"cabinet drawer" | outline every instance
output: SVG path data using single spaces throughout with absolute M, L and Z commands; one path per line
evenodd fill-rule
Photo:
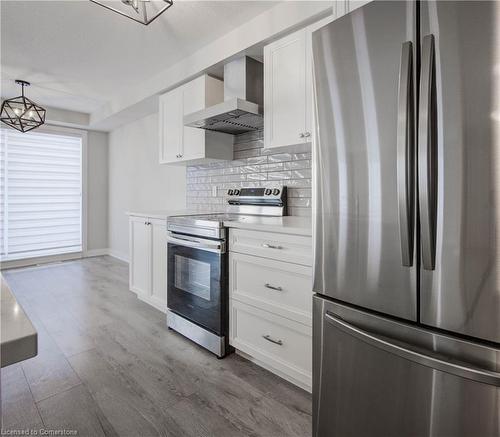
M 294 264 L 231 252 L 230 257 L 230 294 L 231 298 L 253 305 L 282 316 L 308 325 L 312 325 L 312 286 L 311 267 Z
M 230 251 L 274 259 L 308 266 L 312 266 L 312 237 L 266 232 L 236 229 L 230 229 Z
M 230 305 L 230 341 L 231 345 L 261 362 L 267 367 L 279 374 L 305 388 L 310 389 L 311 385 L 312 353 L 312 328 L 232 299 Z

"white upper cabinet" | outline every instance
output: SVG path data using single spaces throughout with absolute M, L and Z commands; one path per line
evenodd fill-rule
M 307 71 L 306 29 L 302 29 L 280 40 L 273 42 L 264 48 L 264 144 L 266 148 L 278 147 L 302 143 L 310 141 L 310 135 L 308 118 L 310 114 L 306 104 L 309 99 L 310 88 L 307 83 L 308 76 Z
M 184 126 L 183 117 L 186 115 L 213 105 L 223 101 L 223 82 L 205 74 L 191 81 L 160 96 L 159 115 L 159 123 L 160 145 L 159 156 L 160 164 L 177 163 L 191 163 L 217 159 L 226 159 L 231 160 L 233 156 L 233 137 L 222 133 L 206 131 L 202 129 Z
M 293 145 L 312 141 L 313 128 L 313 86 L 312 35 L 314 31 L 357 8 L 370 2 L 367 0 L 341 0 L 333 2 L 331 15 L 311 25 L 268 45 L 264 49 L 264 147 L 269 148 Z
M 181 86 L 161 96 L 159 100 L 160 104 L 159 111 L 160 145 L 160 164 L 172 162 L 179 158 L 182 149 L 183 137 L 183 91 Z

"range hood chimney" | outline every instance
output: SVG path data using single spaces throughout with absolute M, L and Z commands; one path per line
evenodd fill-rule
M 224 66 L 224 102 L 184 116 L 184 124 L 187 126 L 236 135 L 247 132 L 263 129 L 263 64 L 249 57 L 245 56 L 228 63 Z

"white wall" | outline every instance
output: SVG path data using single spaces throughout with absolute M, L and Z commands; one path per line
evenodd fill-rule
M 87 143 L 87 251 L 108 248 L 108 134 L 103 132 L 97 132 L 89 131 Z
M 128 219 L 126 212 L 130 211 L 173 210 L 185 208 L 186 192 L 186 184 L 185 167 L 159 165 L 159 151 L 158 114 L 156 113 L 120 127 L 109 133 L 109 246 L 111 253 L 117 256 L 128 259 Z

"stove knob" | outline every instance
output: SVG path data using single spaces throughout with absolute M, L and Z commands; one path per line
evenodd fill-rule
M 231 189 L 229 189 L 227 193 L 229 196 L 233 195 L 233 190 Z
M 238 195 L 240 194 L 240 190 L 239 189 L 235 189 L 233 192 L 233 194 L 237 196 Z
M 280 190 L 278 189 L 273 189 L 272 194 L 274 195 L 278 195 L 280 194 Z
M 265 189 L 264 194 L 266 195 L 270 195 L 272 194 L 272 190 L 268 188 L 269 189 Z

